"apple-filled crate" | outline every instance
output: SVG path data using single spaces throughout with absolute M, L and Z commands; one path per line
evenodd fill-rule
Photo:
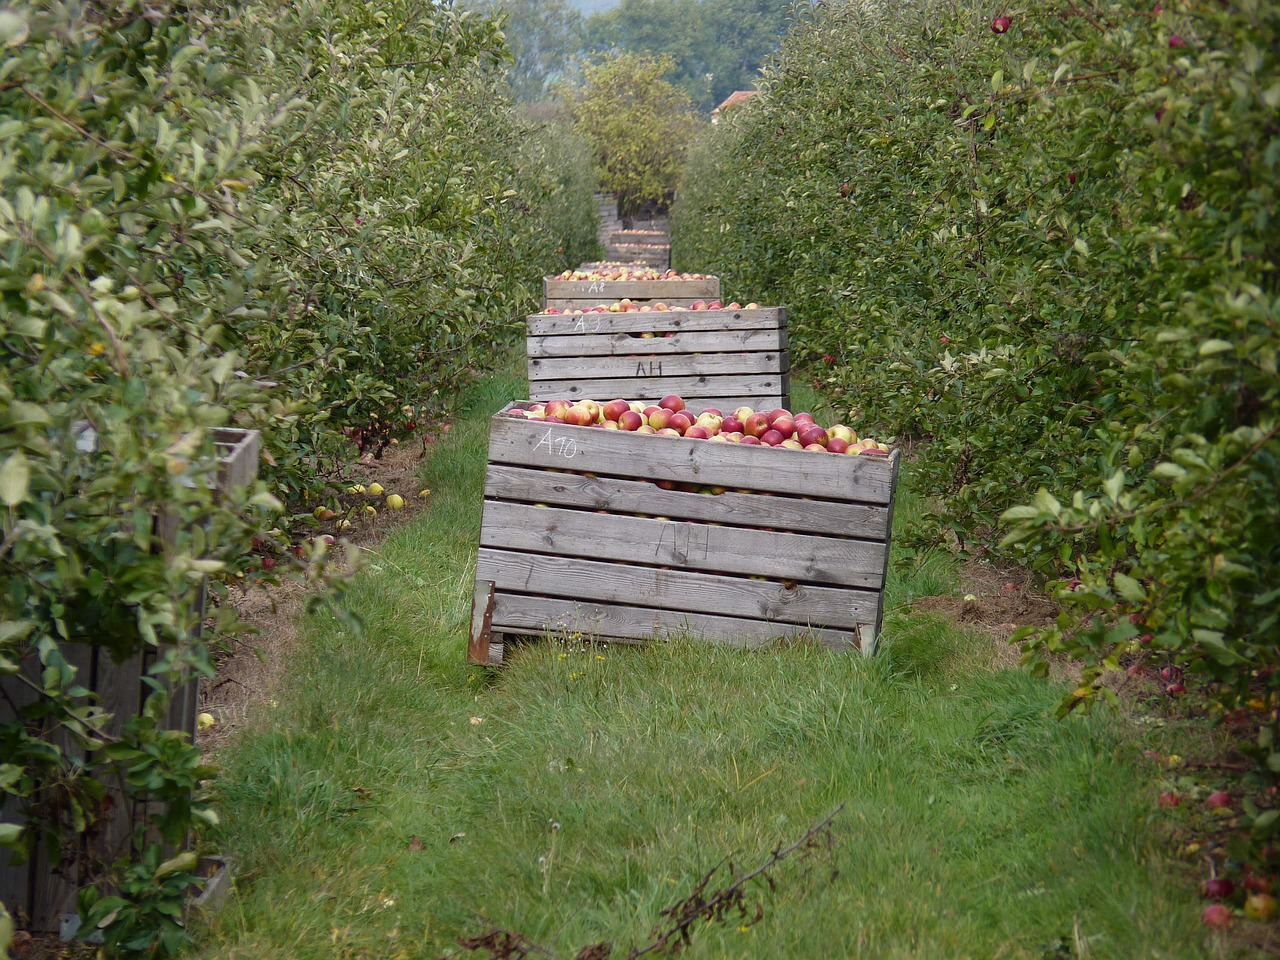
M 698 300 L 710 301 L 720 299 L 720 279 L 714 276 L 655 269 L 642 264 L 603 266 L 564 272 L 556 276 L 544 278 L 544 308 L 569 309 L 584 309 L 607 303 L 628 299 L 637 303 L 663 303 L 673 306 L 689 306 Z
M 712 309 L 641 310 L 624 300 L 626 308 L 617 312 L 547 313 L 530 316 L 527 322 L 527 370 L 531 400 L 599 398 L 621 396 L 654 403 L 666 395 L 677 394 L 695 411 L 710 407 L 730 410 L 738 406 L 785 407 L 789 405 L 789 360 L 786 310 L 779 307 Z
M 847 453 L 773 446 L 747 435 L 702 439 L 653 434 L 652 427 L 603 429 L 547 420 L 531 401 L 517 401 L 492 417 L 468 659 L 475 664 L 501 664 L 506 638 L 524 636 L 634 643 L 675 635 L 750 647 L 785 638 L 808 638 L 836 650 L 874 651 L 881 625 L 899 455 L 881 445 L 860 451 L 841 440 L 829 446 Z

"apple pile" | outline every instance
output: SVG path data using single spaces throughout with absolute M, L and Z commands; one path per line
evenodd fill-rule
M 670 269 L 664 270 L 640 264 L 599 264 L 590 269 L 566 270 L 551 279 L 563 280 L 612 281 L 691 280 L 700 280 L 715 279 L 712 275 L 700 273 L 682 273 Z
M 601 403 L 590 399 L 574 403 L 559 399 L 533 404 L 527 409 L 515 408 L 508 412 L 510 416 L 551 423 L 619 430 L 647 434 L 849 455 L 887 456 L 891 447 L 869 437 L 859 438 L 852 428 L 839 423 L 823 429 L 809 413 L 792 413 L 782 407 L 759 413 L 744 405 L 727 414 L 710 407 L 695 416 L 687 412 L 684 399 L 670 394 L 654 405 L 620 399 Z
M 759 304 L 752 302 L 744 306 L 736 302 L 729 303 L 727 307 L 718 300 L 696 300 L 688 306 L 672 306 L 660 301 L 652 303 L 636 303 L 627 297 L 611 303 L 584 308 L 548 308 L 543 311 L 547 315 L 576 315 L 606 313 L 651 312 L 683 312 L 727 309 L 731 310 L 752 309 L 759 309 Z

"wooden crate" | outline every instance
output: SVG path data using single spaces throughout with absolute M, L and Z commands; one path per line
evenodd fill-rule
M 478 664 L 500 664 L 507 636 L 577 636 L 632 643 L 686 632 L 701 639 L 745 646 L 763 645 L 781 637 L 810 637 L 834 649 L 873 652 L 880 630 L 899 457 L 848 456 L 550 424 L 504 415 L 521 401 L 492 418 L 468 660 Z M 669 487 L 695 483 L 711 494 Z
M 675 393 L 694 411 L 716 406 L 726 412 L 744 404 L 760 410 L 789 405 L 789 357 L 785 308 L 760 308 L 751 310 L 663 311 L 580 314 L 538 314 L 528 318 L 527 348 L 529 393 L 531 400 L 582 399 L 610 400 L 616 397 L 653 402 Z
M 56 869 L 43 842 L 37 837 L 36 853 L 26 864 L 12 864 L 7 852 L 0 851 L 0 900 L 25 929 L 35 932 L 54 932 L 75 927 L 76 912 L 75 894 L 80 882 L 75 862 Z M 77 680 L 112 717 L 103 727 L 110 736 L 119 735 L 126 720 L 140 713 L 151 690 L 148 673 L 163 653 L 163 649 L 144 650 L 116 663 L 108 650 L 87 644 L 64 644 L 62 651 L 70 666 L 77 669 Z M 144 822 L 149 812 L 145 803 L 127 803 L 118 784 L 106 785 L 113 800 L 108 817 L 96 835 L 78 837 L 79 855 L 110 862 L 128 851 L 137 825 Z M 261 442 L 259 431 L 220 427 L 213 433 L 219 460 L 215 488 L 224 493 L 251 483 L 257 477 Z M 195 737 L 199 700 L 198 679 L 193 677 L 173 692 L 165 722 L 167 728 Z M 0 722 L 10 722 L 35 699 L 29 688 L 17 677 L 0 677 Z M 177 534 L 177 516 L 161 507 L 154 512 L 157 533 L 167 539 Z M 97 448 L 96 437 L 86 423 L 73 426 L 77 450 L 90 454 Z M 11 800 L 4 805 L 1 818 L 9 823 L 22 816 L 18 803 Z M 40 667 L 28 659 L 22 670 L 36 680 Z M 205 601 L 203 587 L 196 602 L 197 613 L 203 614 Z M 64 740 L 60 746 L 68 750 L 70 743 Z
M 674 306 L 689 306 L 698 300 L 710 301 L 720 298 L 720 279 L 715 277 L 696 280 L 672 279 L 666 280 L 568 280 L 551 277 L 544 279 L 544 308 L 569 309 L 583 309 L 598 305 L 611 303 L 626 298 L 640 303 L 661 302 Z

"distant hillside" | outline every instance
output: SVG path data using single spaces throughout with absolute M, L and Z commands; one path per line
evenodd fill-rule
M 586 15 L 610 9 L 618 5 L 621 0 L 568 0 L 569 5 L 573 7 L 583 14 Z

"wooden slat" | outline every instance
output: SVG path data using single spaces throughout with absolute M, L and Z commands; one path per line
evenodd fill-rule
M 877 591 L 796 584 L 615 563 L 594 560 L 480 548 L 477 564 L 477 580 L 490 582 L 497 591 L 668 609 L 805 625 L 811 624 L 853 631 L 861 624 L 875 625 L 879 595 Z
M 468 662 L 472 664 L 486 665 L 492 662 L 491 650 L 493 603 L 495 585 L 491 579 L 478 575 L 475 580 L 472 605 L 470 640 L 468 648 Z
M 881 589 L 883 580 L 885 544 L 868 541 L 723 526 L 683 521 L 641 518 L 498 501 L 485 501 L 480 546 L 655 565 L 670 565 L 698 571 L 782 577 L 801 582 Z
M 720 278 L 709 278 L 697 280 L 672 279 L 668 280 L 564 280 L 552 278 L 544 278 L 544 298 L 560 297 L 569 298 L 600 298 L 607 301 L 628 298 L 664 299 L 669 296 L 710 300 L 720 298 Z
M 559 506 L 599 509 L 760 528 L 772 528 L 791 532 L 837 535 L 882 541 L 888 537 L 889 508 L 842 502 L 729 491 L 714 495 L 663 489 L 646 480 L 632 480 L 577 473 L 564 473 L 491 463 L 486 474 L 485 495 L 488 499 L 546 503 Z
M 650 479 L 713 483 L 721 486 L 885 505 L 891 501 L 898 451 L 887 457 L 840 455 L 639 434 L 596 428 L 553 424 L 500 415 L 491 420 L 489 458 L 490 462 Z
M 614 301 L 595 297 L 544 297 L 543 304 L 544 309 L 554 308 L 559 309 L 586 309 L 601 305 L 605 305 Z M 669 306 L 677 306 L 690 307 L 699 300 L 707 300 L 701 297 L 667 297 L 632 297 L 633 302 L 640 303 L 653 303 L 662 302 Z
M 759 374 L 740 376 L 712 376 L 580 379 L 556 380 L 538 380 L 531 382 L 530 387 L 535 399 L 550 399 L 563 398 L 569 400 L 621 397 L 678 395 L 687 401 L 702 396 L 736 394 L 749 396 L 778 394 L 781 390 L 781 374 Z
M 534 314 L 527 318 L 528 333 L 532 336 L 568 336 L 586 334 L 664 332 L 670 331 L 683 332 L 759 329 L 774 329 L 787 326 L 785 308 L 763 307 L 755 310 L 633 311 L 622 313 L 557 314 Z
M 748 648 L 763 646 L 779 638 L 802 636 L 809 637 L 837 650 L 857 648 L 857 633 L 813 628 L 741 618 L 715 616 L 695 613 L 499 593 L 494 598 L 494 623 L 507 632 L 535 632 L 554 636 L 566 633 L 605 639 L 638 642 L 687 632 L 700 638 Z
M 558 358 L 530 359 L 528 365 L 529 381 L 574 378 L 650 378 L 758 374 L 779 374 L 786 368 L 787 356 L 773 352 L 735 352 L 731 353 L 703 353 L 640 357 L 593 357 L 586 361 L 582 358 Z M 584 379 L 584 388 L 590 382 Z
M 777 352 L 785 350 L 788 345 L 786 329 L 772 328 L 768 329 L 701 331 L 649 338 L 631 336 L 624 333 L 573 336 L 529 337 L 526 341 L 526 354 L 528 358 L 664 355 L 724 352 L 732 351 Z

